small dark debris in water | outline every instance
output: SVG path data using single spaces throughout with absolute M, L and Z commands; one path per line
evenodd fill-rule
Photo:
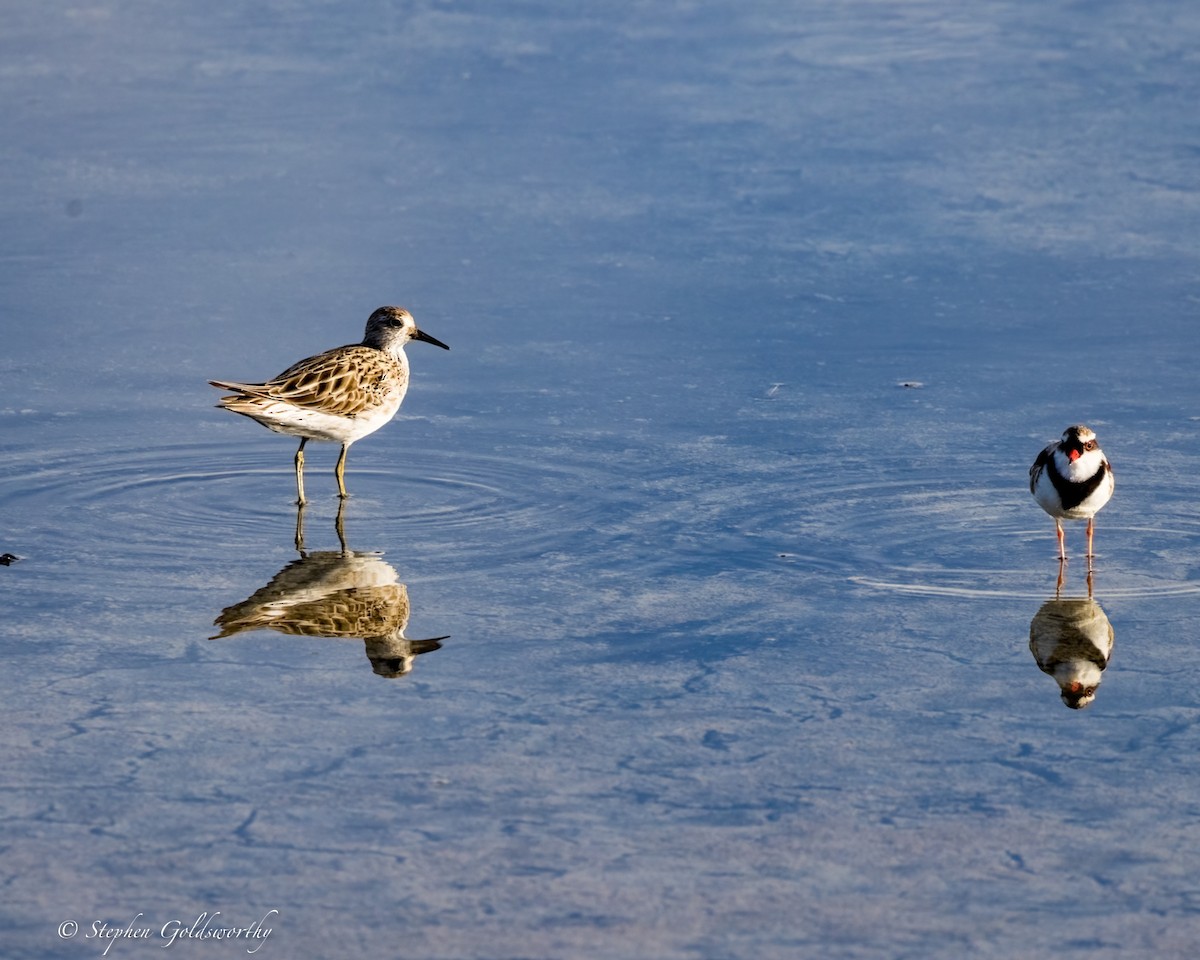
M 924 383 L 919 381 L 911 380 L 901 381 L 897 384 L 900 388 L 910 389 L 919 389 L 924 387 Z
M 21 558 L 10 553 L 0 554 L 0 565 L 9 566 L 13 563 L 21 559 Z

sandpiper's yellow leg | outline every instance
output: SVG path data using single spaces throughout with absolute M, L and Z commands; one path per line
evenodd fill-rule
M 295 461 L 296 479 L 298 495 L 297 504 L 303 506 L 306 502 L 303 483 L 304 448 L 308 438 L 302 438 L 299 447 L 295 456 Z
M 297 512 L 295 538 L 295 548 L 303 557 L 304 553 L 304 533 L 303 528 L 304 504 L 299 504 Z
M 339 496 L 344 499 L 348 496 L 344 482 L 344 476 L 345 462 L 349 444 L 344 444 L 341 449 L 340 455 L 335 470 L 335 475 L 337 480 L 339 491 Z

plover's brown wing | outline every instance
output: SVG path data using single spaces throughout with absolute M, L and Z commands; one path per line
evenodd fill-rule
M 1031 493 L 1035 492 L 1038 479 L 1049 462 L 1057 445 L 1056 443 L 1051 443 L 1039 453 L 1029 471 L 1030 485 L 1030 489 Z

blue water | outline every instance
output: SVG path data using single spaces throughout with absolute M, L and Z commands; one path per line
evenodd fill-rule
M 2 952 L 31 958 L 171 954 L 447 958 L 1191 958 L 1200 939 L 1197 663 L 1191 649 L 1200 617 L 1196 236 L 1200 14 L 1181 4 L 869 2 L 203 4 L 22 5 L 0 13 L 0 544 L 1 648 L 10 683 L 0 711 Z M 405 305 L 451 352 L 411 345 L 412 385 L 399 418 L 352 449 L 339 537 L 333 447 L 310 445 L 299 546 L 290 441 L 216 409 L 208 378 L 261 380 L 306 355 L 359 339 L 368 313 L 385 302 Z M 1117 473 L 1116 496 L 1098 517 L 1091 604 L 1070 605 L 1112 649 L 1045 636 L 1047 600 L 1088 596 L 1082 524 L 1069 525 L 1066 577 L 1059 587 L 1053 525 L 1028 495 L 1026 470 L 1041 447 L 1079 420 L 1095 427 Z M 1037 651 L 1105 663 L 1092 706 L 1068 710 Z M 225 928 L 258 930 L 258 940 L 215 940 Z

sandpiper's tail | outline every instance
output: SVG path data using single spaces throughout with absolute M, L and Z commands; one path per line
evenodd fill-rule
M 219 408 L 230 409 L 236 412 L 244 412 L 248 409 L 257 409 L 263 400 L 272 399 L 267 391 L 267 384 L 251 384 L 228 381 L 221 381 L 209 380 L 210 385 L 225 390 L 236 391 L 233 394 L 221 397 L 217 405 Z

